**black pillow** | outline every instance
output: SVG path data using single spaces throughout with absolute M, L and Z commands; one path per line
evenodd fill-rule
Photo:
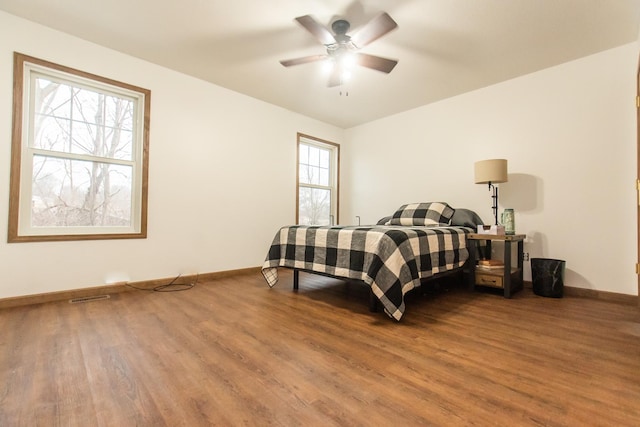
M 461 226 L 473 228 L 475 231 L 478 225 L 484 225 L 484 223 L 477 213 L 471 210 L 462 208 L 456 208 L 454 213 L 451 219 L 451 225 L 456 226 Z
M 392 216 L 388 216 L 381 218 L 377 223 L 376 225 L 387 225 L 387 224 L 392 218 Z

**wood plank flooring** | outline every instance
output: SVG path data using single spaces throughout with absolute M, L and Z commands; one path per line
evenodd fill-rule
M 300 292 L 291 291 L 292 272 L 280 269 L 280 283 L 270 290 L 259 273 L 199 283 L 189 291 L 168 293 L 135 291 L 112 295 L 111 299 L 77 304 L 58 302 L 0 310 L 0 426 L 384 426 L 393 425 L 416 426 L 640 426 L 640 312 L 638 307 L 574 297 L 555 299 L 537 297 L 528 288 L 508 300 L 490 292 L 469 292 L 448 281 L 425 294 L 413 292 L 407 300 L 407 312 L 399 323 L 381 313 L 369 313 L 367 289 L 361 285 L 302 273 Z

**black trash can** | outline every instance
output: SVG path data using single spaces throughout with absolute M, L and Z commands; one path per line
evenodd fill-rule
M 532 283 L 533 291 L 536 295 L 547 297 L 559 298 L 563 297 L 564 280 L 565 260 L 542 258 L 531 258 Z

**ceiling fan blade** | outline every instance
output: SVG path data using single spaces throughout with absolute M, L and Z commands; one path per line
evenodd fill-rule
M 295 18 L 296 22 L 297 21 L 318 40 L 323 44 L 327 45 L 335 43 L 336 41 L 333 35 L 326 27 L 319 23 L 310 15 L 306 15 Z
M 361 48 L 365 46 L 384 35 L 396 28 L 399 25 L 385 12 L 383 12 L 368 23 L 359 31 L 351 37 L 352 42 L 359 48 Z
M 356 61 L 359 65 L 376 70 L 386 73 L 390 73 L 396 65 L 398 61 L 372 55 L 361 53 L 356 53 Z
M 281 60 L 280 62 L 283 66 L 288 67 L 307 63 L 314 62 L 326 59 L 329 56 L 325 54 L 323 55 L 315 55 L 286 60 Z

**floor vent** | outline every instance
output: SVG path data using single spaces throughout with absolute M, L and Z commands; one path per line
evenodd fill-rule
M 75 304 L 78 303 L 82 303 L 92 301 L 102 300 L 109 299 L 111 295 L 99 295 L 95 296 L 82 297 L 71 299 L 70 298 L 69 303 Z

